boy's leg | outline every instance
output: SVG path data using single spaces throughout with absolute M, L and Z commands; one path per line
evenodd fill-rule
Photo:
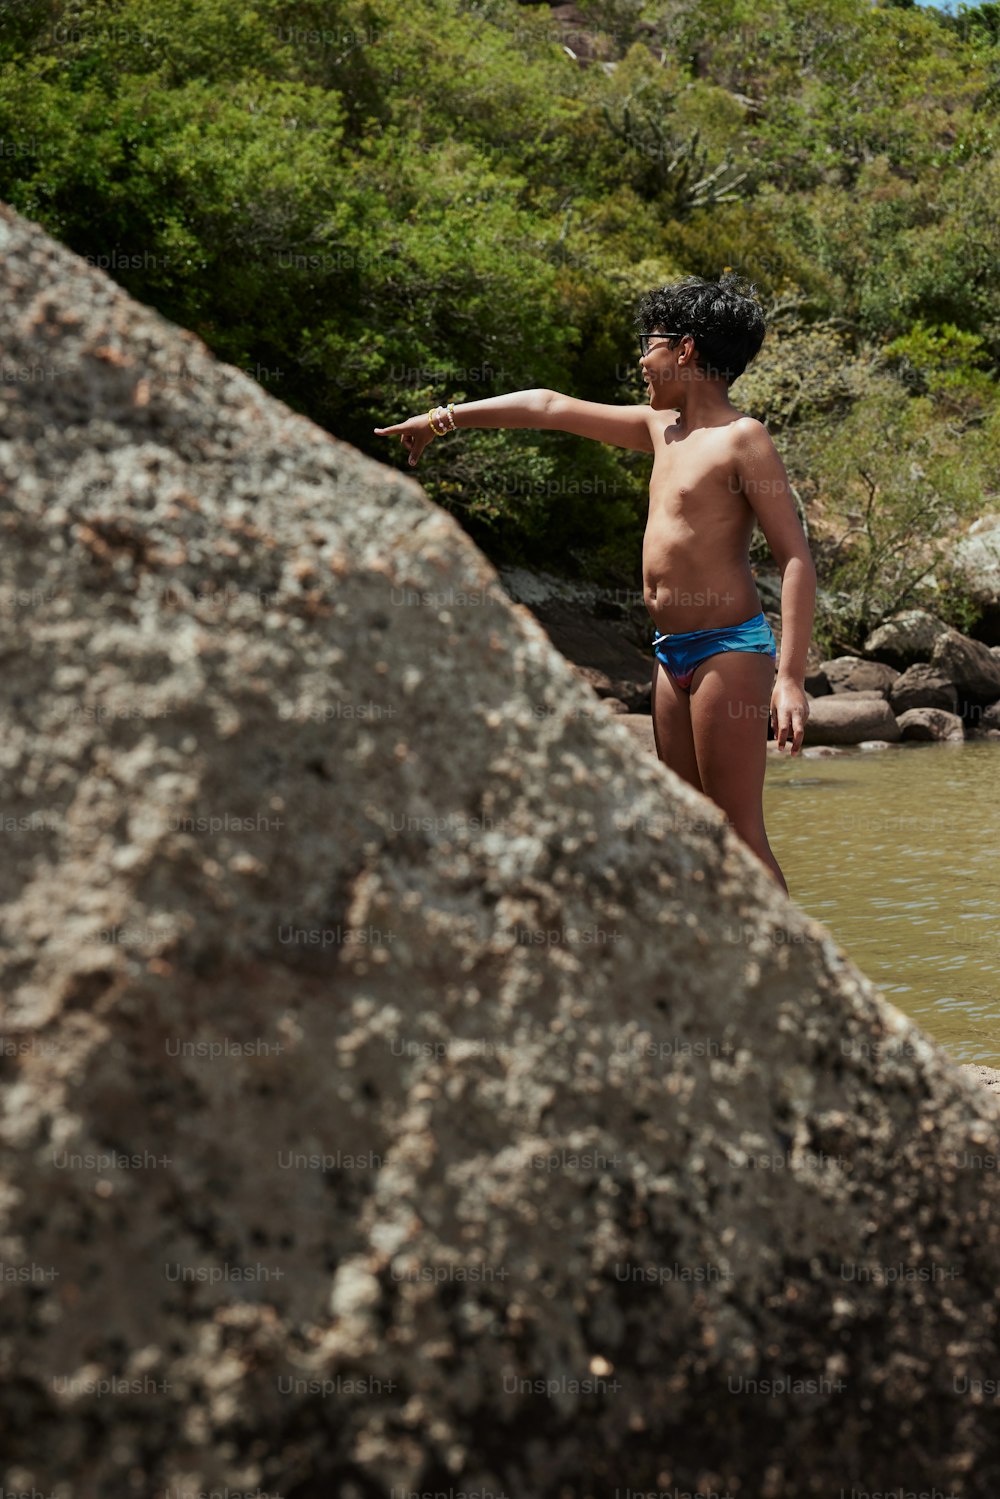
M 658 659 L 654 659 L 652 683 L 652 714 L 654 737 L 658 758 L 679 776 L 701 793 L 703 788 L 699 773 L 692 728 L 689 694 L 686 690 L 679 688 Z
M 724 812 L 737 834 L 750 846 L 787 893 L 787 884 L 768 843 L 763 816 L 762 798 L 766 761 L 767 727 L 775 670 L 773 658 L 758 653 L 730 651 L 714 655 L 699 665 L 692 679 L 690 699 L 691 725 L 699 773 L 704 791 Z

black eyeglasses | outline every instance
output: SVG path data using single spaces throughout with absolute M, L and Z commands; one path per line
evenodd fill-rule
M 640 335 L 639 341 L 642 358 L 647 356 L 650 351 L 651 341 L 658 339 L 679 339 L 685 336 L 683 333 L 671 333 L 660 332 Z

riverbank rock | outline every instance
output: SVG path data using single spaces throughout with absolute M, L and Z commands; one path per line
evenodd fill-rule
M 579 1499 L 627 1488 L 727 1492 L 745 1499 L 815 1499 L 870 1483 L 980 1497 L 1000 1485 L 994 1408 L 969 1395 L 997 1373 L 1000 1222 L 1000 1107 L 849 963 L 825 930 L 790 904 L 712 806 L 651 759 L 595 701 L 469 541 L 408 476 L 370 462 L 287 409 L 9 211 L 0 211 L 0 340 L 7 369 L 50 372 L 3 385 L 0 583 L 20 615 L 0 687 L 6 842 L 0 876 L 3 1025 L 0 1068 L 0 1362 L 5 1382 L 5 1488 L 80 1499 L 219 1491 L 375 1499 L 420 1489 Z
M 864 692 L 876 692 L 886 699 L 899 673 L 892 668 L 874 661 L 868 661 L 858 657 L 846 656 L 822 662 L 822 671 L 833 694 Z
M 983 707 L 974 707 L 967 711 L 964 721 L 966 738 L 990 741 L 1000 739 L 1000 702 Z
M 938 708 L 954 714 L 958 709 L 958 692 L 956 686 L 940 668 L 926 663 L 918 663 L 909 667 L 891 683 L 888 702 L 897 716 L 913 708 Z
M 865 642 L 865 652 L 875 661 L 881 662 L 901 671 L 920 662 L 926 662 L 930 659 L 936 639 L 948 629 L 945 623 L 926 610 L 912 609 L 894 615 L 871 633 Z
M 957 743 L 963 742 L 965 737 L 962 717 L 940 709 L 921 707 L 911 709 L 901 714 L 897 720 L 902 740 L 926 740 Z
M 881 695 L 853 692 L 829 695 L 811 700 L 809 707 L 810 711 L 805 730 L 804 743 L 810 745 L 855 745 L 867 740 L 897 741 L 900 737 L 896 718 L 888 704 Z
M 948 630 L 936 640 L 931 663 L 956 687 L 959 699 L 974 704 L 992 703 L 1000 698 L 1000 661 L 985 644 L 953 630 Z
M 977 626 L 982 639 L 993 645 L 1000 643 L 1000 515 L 992 514 L 980 518 L 971 524 L 964 536 L 959 539 L 953 553 L 954 566 L 963 579 L 970 596 L 981 611 Z

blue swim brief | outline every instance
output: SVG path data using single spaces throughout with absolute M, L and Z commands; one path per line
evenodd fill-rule
M 737 625 L 670 634 L 654 631 L 653 646 L 654 654 L 680 688 L 689 689 L 694 672 L 698 665 L 715 654 L 732 651 L 765 654 L 776 660 L 776 641 L 762 611 L 755 616 Z

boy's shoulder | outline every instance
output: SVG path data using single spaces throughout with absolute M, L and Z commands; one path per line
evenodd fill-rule
M 745 436 L 751 436 L 768 435 L 766 425 L 760 420 L 743 411 L 735 410 L 730 425 L 736 435 Z
M 746 413 L 736 412 L 727 430 L 734 445 L 744 451 L 773 447 L 773 441 L 764 422 Z

